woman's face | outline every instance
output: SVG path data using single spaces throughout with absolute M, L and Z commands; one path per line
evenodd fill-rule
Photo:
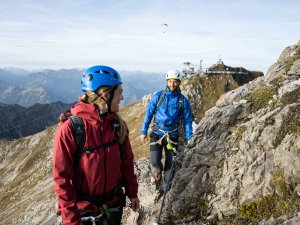
M 111 104 L 111 111 L 114 112 L 118 112 L 119 110 L 119 105 L 121 101 L 121 100 L 125 99 L 123 97 L 123 89 L 121 84 L 120 83 L 114 93 L 114 94 Z

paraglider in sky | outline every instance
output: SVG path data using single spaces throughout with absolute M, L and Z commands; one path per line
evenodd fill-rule
M 168 24 L 166 23 L 162 23 L 161 25 L 163 29 L 163 32 L 165 35 L 166 29 L 168 26 Z

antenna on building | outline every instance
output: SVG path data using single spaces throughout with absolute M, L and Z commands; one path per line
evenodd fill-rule
M 203 60 L 201 58 L 199 65 L 199 71 L 201 74 L 202 70 L 202 64 Z

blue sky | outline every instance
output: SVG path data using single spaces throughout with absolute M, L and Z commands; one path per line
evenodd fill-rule
M 98 64 L 108 65 L 120 70 L 139 70 L 153 72 L 164 72 L 171 68 L 183 69 L 182 63 L 188 61 L 197 65 L 202 58 L 204 68 L 208 67 L 216 62 L 220 56 L 226 65 L 237 67 L 241 66 L 251 70 L 259 70 L 266 72 L 269 66 L 275 62 L 284 48 L 290 45 L 295 44 L 300 40 L 300 1 L 288 0 L 284 1 L 270 0 L 235 1 L 231 0 L 218 1 L 186 0 L 177 1 L 149 0 L 106 0 L 14 0 L 10 1 L 0 0 L 0 67 L 16 67 L 30 69 L 50 68 L 54 69 L 65 68 L 84 68 Z M 167 23 L 168 27 L 161 25 Z

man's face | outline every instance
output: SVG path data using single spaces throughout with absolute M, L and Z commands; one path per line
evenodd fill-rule
M 175 79 L 168 79 L 167 81 L 167 85 L 170 91 L 174 91 L 179 87 L 180 83 L 180 81 Z

